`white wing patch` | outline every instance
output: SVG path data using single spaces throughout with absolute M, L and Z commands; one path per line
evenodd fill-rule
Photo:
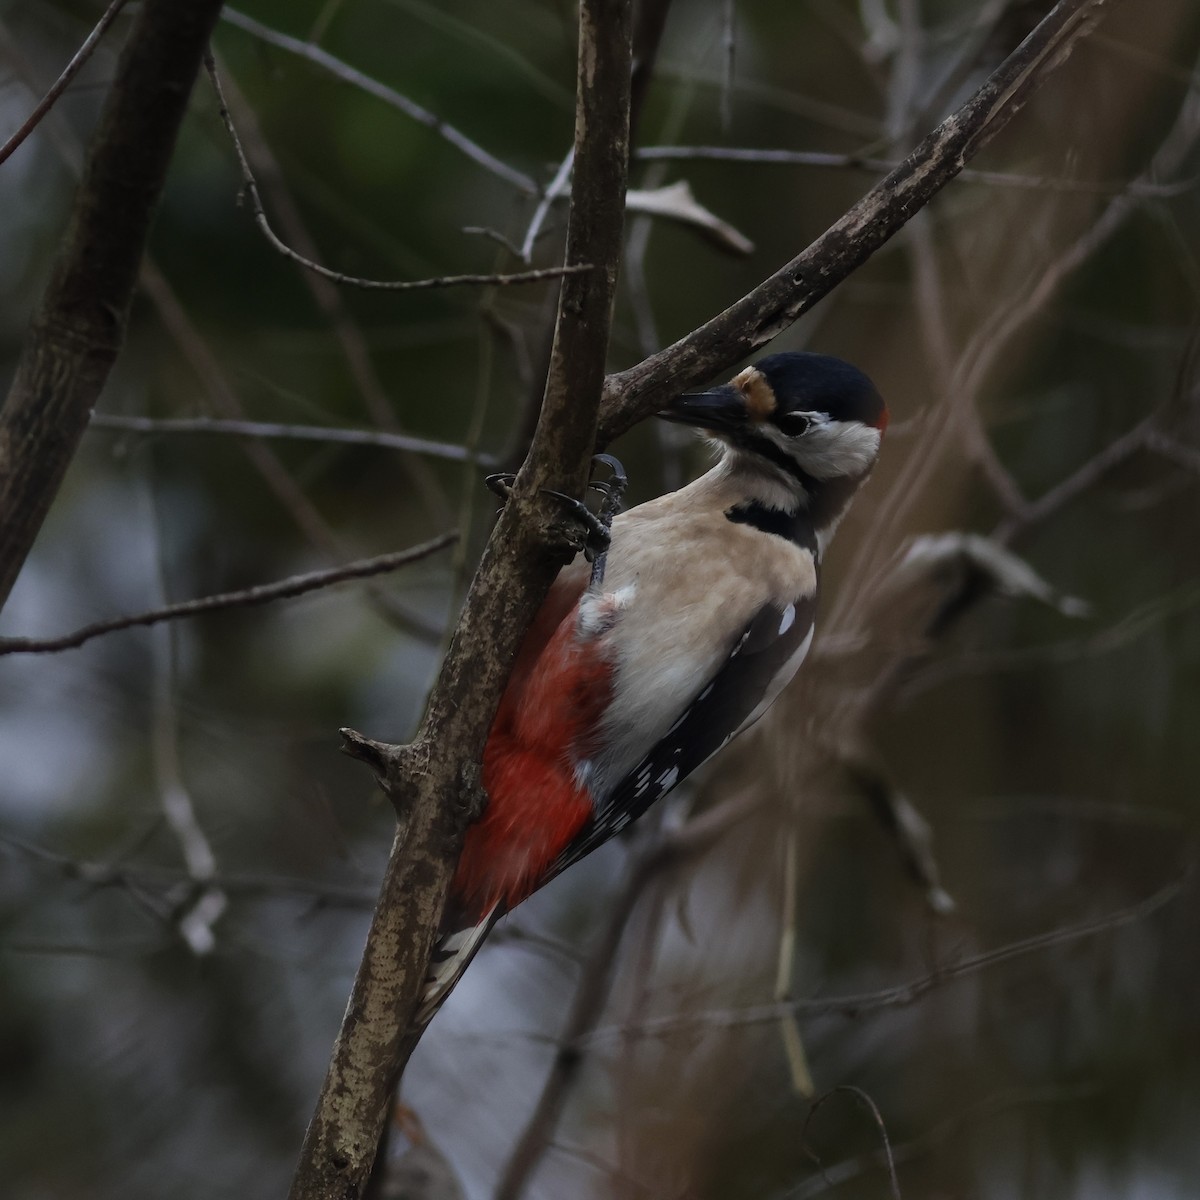
M 804 639 L 793 653 L 785 662 L 768 687 L 761 701 L 746 719 L 726 740 L 730 740 L 747 729 L 763 716 L 794 676 L 807 655 L 812 643 L 815 630 L 811 626 Z
M 789 604 L 784 610 L 778 633 L 781 636 L 787 632 L 794 623 L 796 616 L 796 609 L 794 604 Z

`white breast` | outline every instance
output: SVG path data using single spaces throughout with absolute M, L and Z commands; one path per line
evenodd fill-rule
M 581 607 L 581 632 L 590 626 L 604 630 L 598 635 L 615 660 L 615 698 L 604 723 L 603 752 L 590 763 L 592 788 L 598 796 L 619 782 L 662 737 L 725 662 L 738 636 L 765 605 L 773 604 L 786 614 L 795 599 L 815 592 L 816 572 L 811 553 L 786 540 L 728 520 L 723 513 L 741 498 L 728 492 L 728 481 L 712 472 L 687 488 L 624 513 L 615 521 L 602 595 L 584 597 Z M 772 683 L 751 719 L 757 719 L 795 672 L 810 643 L 809 637 Z M 617 618 L 613 621 L 591 620 L 593 607 Z

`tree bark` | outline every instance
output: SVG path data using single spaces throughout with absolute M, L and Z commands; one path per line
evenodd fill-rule
M 4 603 L 55 496 L 124 339 L 126 323 L 149 226 L 202 56 L 221 7 L 221 0 L 145 0 L 122 53 L 90 150 L 61 254 L 31 324 L 8 397 L 0 413 L 0 606 Z
M 579 537 L 573 521 L 546 489 L 580 495 L 586 485 L 597 424 L 622 236 L 627 168 L 630 64 L 630 0 L 581 0 L 574 167 L 565 265 L 590 264 L 593 269 L 563 278 L 550 369 L 534 441 L 478 567 L 419 734 L 409 747 L 385 746 L 348 733 L 350 751 L 373 767 L 401 817 L 361 964 L 292 1185 L 291 1200 L 355 1200 L 363 1195 L 397 1081 L 421 1033 L 409 1028 L 424 982 L 432 943 L 466 827 L 482 804 L 478 763 L 513 657 L 537 607 Z

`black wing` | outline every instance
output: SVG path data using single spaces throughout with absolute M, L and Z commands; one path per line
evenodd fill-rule
M 739 637 L 722 667 L 698 694 L 667 733 L 607 795 L 597 798 L 597 809 L 592 819 L 561 854 L 551 874 L 556 875 L 628 826 L 729 741 L 747 723 L 771 687 L 812 632 L 817 597 L 811 595 L 782 608 L 770 604 L 759 611 Z

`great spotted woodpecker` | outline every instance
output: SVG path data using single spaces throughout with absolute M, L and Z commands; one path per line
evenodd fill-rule
M 482 779 L 490 801 L 481 819 L 468 830 L 448 901 L 417 1021 L 430 1019 L 499 917 L 627 826 L 764 712 L 798 669 L 812 641 L 821 556 L 856 490 L 874 465 L 889 413 L 869 378 L 840 359 L 808 353 L 781 353 L 763 358 L 714 391 L 680 396 L 659 416 L 707 431 L 722 448 L 718 464 L 692 484 L 615 517 L 603 573 L 578 562 L 562 570 L 521 647 L 485 747 Z

